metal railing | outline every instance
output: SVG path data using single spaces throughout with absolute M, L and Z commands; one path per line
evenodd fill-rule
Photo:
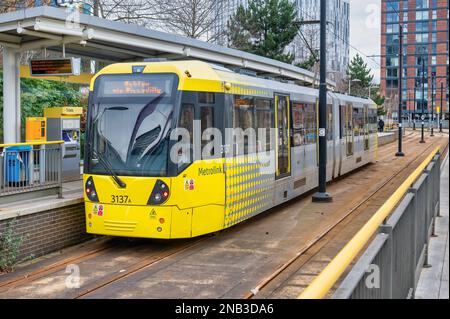
M 0 202 L 5 203 L 21 199 L 37 197 L 46 194 L 57 194 L 60 199 L 62 196 L 62 165 L 63 141 L 51 141 L 53 142 L 30 143 L 0 144 Z
M 372 217 L 357 233 L 304 291 L 299 297 L 303 299 L 318 298 L 323 298 L 335 284 L 355 258 L 363 249 L 375 233 L 376 235 L 373 240 L 342 282 L 334 294 L 332 298 L 414 298 L 414 293 L 422 267 L 428 263 L 428 242 L 431 235 L 434 231 L 434 220 L 439 214 L 440 188 L 440 159 L 439 148 L 436 148 L 378 210 Z M 396 206 L 395 212 L 391 213 Z

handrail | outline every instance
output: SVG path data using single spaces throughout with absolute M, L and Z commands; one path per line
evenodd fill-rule
M 378 210 L 370 219 L 342 249 L 304 291 L 297 297 L 300 299 L 316 299 L 323 298 L 333 286 L 353 260 L 364 247 L 383 222 L 403 197 L 411 186 L 420 175 L 439 150 L 438 146 L 416 169 L 400 186 Z
M 18 146 L 27 146 L 44 145 L 48 145 L 63 144 L 64 142 L 63 140 L 59 140 L 57 141 L 38 142 L 19 143 L 16 143 L 0 144 L 0 148 Z

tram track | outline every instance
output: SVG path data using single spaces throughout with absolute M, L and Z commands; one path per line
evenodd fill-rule
M 85 297 L 94 292 L 106 287 L 110 284 L 125 278 L 134 274 L 146 268 L 164 260 L 168 258 L 181 253 L 200 244 L 202 242 L 212 237 L 200 237 L 200 238 L 191 243 L 172 248 L 162 253 L 155 256 L 147 256 L 141 260 L 130 266 L 117 274 L 113 274 L 104 278 L 98 282 L 94 282 L 84 288 L 81 292 L 77 291 L 71 298 L 76 299 L 80 299 Z
M 0 282 L 0 292 L 6 289 L 10 289 L 22 284 L 25 284 L 61 270 L 71 264 L 78 263 L 83 261 L 89 258 L 93 258 L 102 254 L 105 254 L 112 249 L 118 244 L 110 242 L 114 240 L 108 240 L 107 242 L 103 242 L 100 247 L 81 253 L 68 257 L 56 262 L 33 271 L 25 273 L 25 274 L 13 277 L 13 278 Z
M 361 211 L 357 212 L 361 207 L 368 203 L 390 183 L 397 177 L 408 171 L 411 166 L 416 162 L 422 159 L 425 153 L 426 155 L 435 145 L 434 143 L 427 146 L 420 154 L 410 161 L 398 171 L 392 175 L 361 201 L 337 220 L 336 222 L 326 228 L 317 236 L 307 243 L 290 259 L 279 267 L 272 273 L 264 278 L 252 289 L 245 294 L 242 299 L 251 299 L 261 293 L 261 291 L 274 282 L 281 276 L 288 277 L 281 279 L 275 289 L 279 289 L 292 275 L 296 273 L 310 261 L 319 254 L 324 247 L 331 242 L 334 236 L 328 236 L 332 231 L 336 233 L 345 228 L 353 219 L 357 218 Z M 383 150 L 386 154 L 392 153 L 391 145 Z M 448 142 L 443 151 L 443 157 L 448 149 Z M 287 275 L 283 273 L 290 268 L 292 268 Z M 412 139 L 414 137 L 410 134 L 406 140 Z M 270 293 L 264 293 L 266 298 Z

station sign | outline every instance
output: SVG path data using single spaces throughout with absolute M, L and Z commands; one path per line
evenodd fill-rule
M 58 58 L 56 59 L 34 59 L 30 61 L 30 72 L 31 76 L 61 76 L 80 75 L 80 58 Z

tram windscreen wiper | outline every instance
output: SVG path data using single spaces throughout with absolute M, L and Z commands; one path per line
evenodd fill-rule
M 101 153 L 99 153 L 91 147 L 90 146 L 91 154 L 92 154 L 98 158 L 99 162 L 111 176 L 121 189 L 122 188 L 126 188 L 126 185 L 114 171 L 109 161 L 105 158 L 103 156 Z

